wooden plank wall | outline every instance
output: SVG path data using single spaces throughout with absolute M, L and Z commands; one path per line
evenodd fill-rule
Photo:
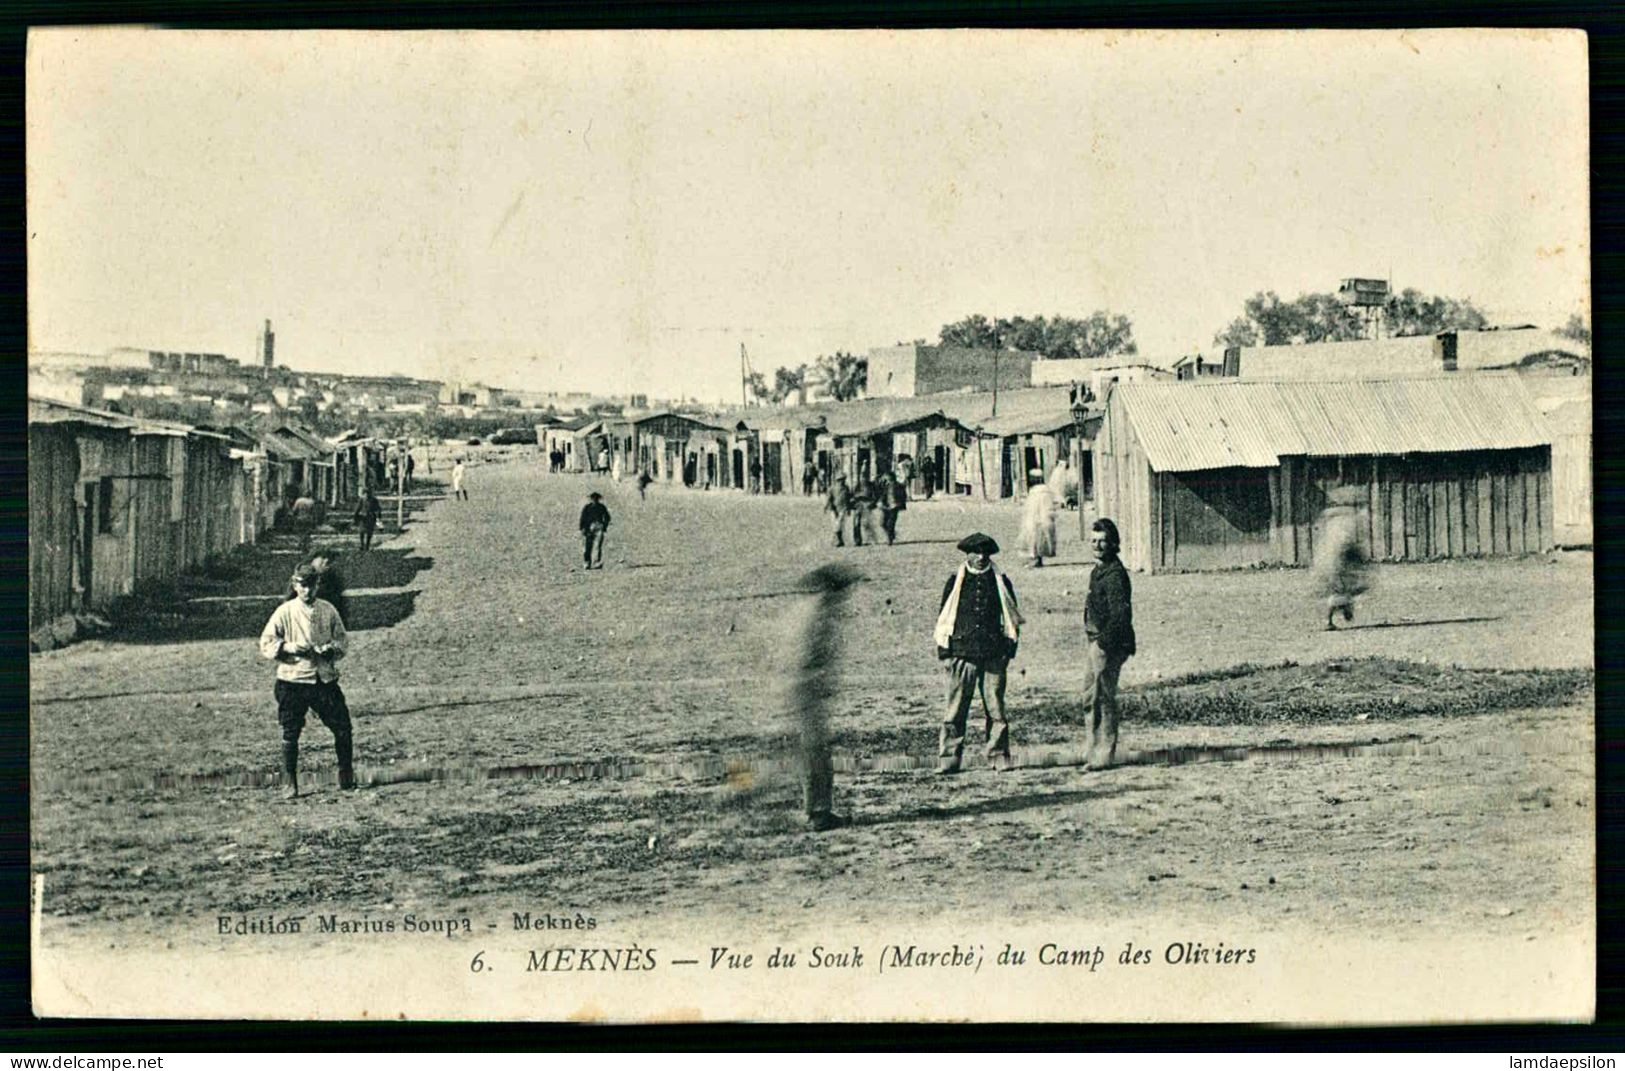
M 1095 517 L 1109 517 L 1117 524 L 1122 541 L 1121 558 L 1128 568 L 1148 571 L 1154 569 L 1162 556 L 1161 514 L 1160 509 L 1161 475 L 1153 473 L 1129 422 L 1125 419 L 1120 401 L 1114 398 L 1108 402 L 1108 414 L 1091 446 L 1091 459 L 1095 480 Z
M 1297 459 L 1294 465 L 1284 464 L 1281 480 L 1296 485 L 1290 499 L 1295 516 L 1276 518 L 1279 525 L 1291 524 L 1298 565 L 1311 561 L 1318 506 L 1338 485 L 1359 487 L 1366 510 L 1364 533 L 1372 556 L 1380 560 L 1395 561 L 1540 553 L 1555 546 L 1550 451 L 1541 447 L 1526 450 L 1351 459 L 1340 476 L 1334 461 Z M 1292 563 L 1282 538 L 1280 561 Z M 1350 468 L 1359 468 L 1351 480 Z
M 29 588 L 29 624 L 32 629 L 74 609 L 74 557 L 77 546 L 75 535 L 78 515 L 76 497 L 79 468 L 79 453 L 76 438 L 69 428 L 53 425 L 31 425 L 28 430 Z
M 1243 567 L 1278 560 L 1279 526 L 1274 523 L 1273 489 L 1280 481 L 1270 481 L 1271 469 L 1226 468 L 1193 472 L 1161 474 L 1158 480 L 1162 547 L 1158 567 L 1196 570 Z

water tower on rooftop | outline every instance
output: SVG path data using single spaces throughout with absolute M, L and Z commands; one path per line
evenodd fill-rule
M 1384 310 L 1391 294 L 1391 289 L 1388 279 L 1350 278 L 1343 279 L 1338 290 L 1338 298 L 1342 304 L 1356 311 L 1364 320 L 1368 337 L 1378 337 Z

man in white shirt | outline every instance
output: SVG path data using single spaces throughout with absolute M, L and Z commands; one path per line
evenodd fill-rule
M 307 564 L 297 568 L 291 580 L 296 597 L 280 603 L 262 632 L 259 645 L 263 656 L 276 662 L 275 695 L 282 734 L 281 764 L 285 799 L 299 796 L 297 772 L 300 736 L 307 711 L 313 710 L 333 734 L 341 789 L 355 788 L 352 755 L 352 729 L 347 703 L 338 683 L 337 661 L 347 652 L 347 638 L 341 617 L 331 604 L 317 597 L 317 570 Z

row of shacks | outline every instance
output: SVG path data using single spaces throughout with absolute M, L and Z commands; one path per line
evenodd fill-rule
M 332 444 L 296 424 L 274 424 L 257 431 L 234 426 L 213 428 L 150 420 L 30 398 L 28 427 L 30 630 L 44 626 L 66 614 L 106 609 L 117 600 L 173 579 L 242 544 L 257 541 L 299 494 L 307 494 L 325 506 L 351 502 L 376 470 L 387 444 L 351 434 Z
M 1075 458 L 1080 418 L 1065 406 L 1064 388 L 1057 409 L 1053 389 L 1035 401 L 1051 403 L 1047 408 L 995 419 L 974 410 L 988 405 L 984 397 L 959 398 L 956 414 L 940 399 L 911 399 L 819 407 L 753 408 L 718 414 L 693 415 L 661 410 L 617 420 L 594 417 L 537 429 L 543 452 L 563 458 L 565 472 L 616 472 L 626 479 L 644 471 L 655 481 L 701 488 L 753 490 L 769 494 L 793 494 L 826 487 L 839 473 L 854 481 L 889 471 L 908 475 L 914 495 L 934 492 L 990 498 L 1022 498 L 1030 483 L 1049 474 L 1058 461 Z
M 1506 372 L 1347 380 L 1116 384 L 1101 403 L 1081 412 L 1046 399 L 998 419 L 974 412 L 972 397 L 913 399 L 914 412 L 887 405 L 747 410 L 706 417 L 663 412 L 591 425 L 598 453 L 624 476 L 646 470 L 655 481 L 794 494 L 844 471 L 850 479 L 888 469 L 911 473 L 911 493 L 924 494 L 928 459 L 938 492 L 988 498 L 1019 498 L 1061 460 L 1078 467 L 1079 490 L 1089 512 L 1118 521 L 1127 565 L 1152 572 L 1310 562 L 1323 510 L 1333 500 L 1358 506 L 1367 553 L 1382 561 L 1544 552 L 1557 545 L 1555 518 L 1590 512 L 1589 474 L 1554 465 L 1552 427 L 1520 377 Z

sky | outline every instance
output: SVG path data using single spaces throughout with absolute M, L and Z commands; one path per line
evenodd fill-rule
M 26 69 L 30 348 L 95 353 L 119 346 L 223 353 L 250 363 L 262 321 L 274 321 L 277 362 L 302 370 L 416 376 L 531 390 L 579 390 L 738 400 L 741 345 L 757 371 L 922 338 L 965 316 L 1126 314 L 1143 357 L 1162 362 L 1205 347 L 1260 289 L 1291 297 L 1361 275 L 1475 302 L 1496 322 L 1557 326 L 1590 308 L 1586 38 L 1566 31 L 1277 32 L 266 33 L 60 28 L 32 32 Z

